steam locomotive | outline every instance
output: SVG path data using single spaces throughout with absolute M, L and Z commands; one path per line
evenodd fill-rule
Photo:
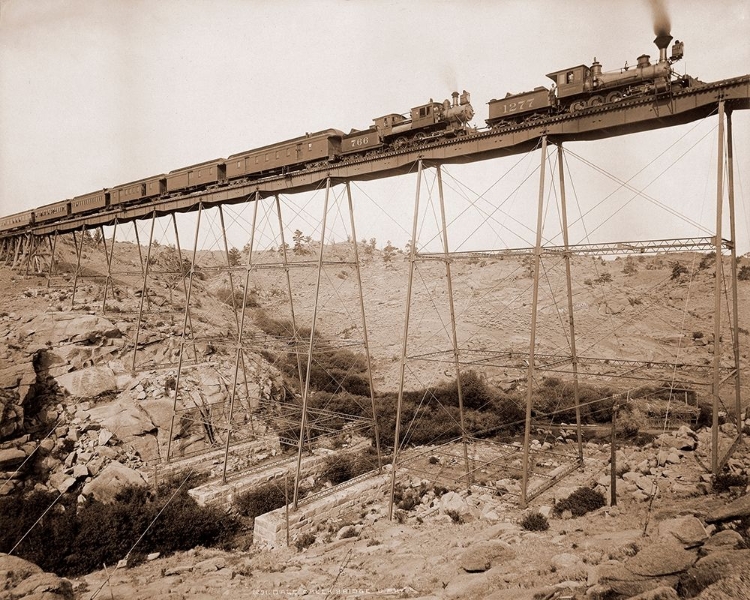
M 60 220 L 70 216 L 105 210 L 132 203 L 141 203 L 177 194 L 254 181 L 265 177 L 276 176 L 425 143 L 478 133 L 469 123 L 474 116 L 469 93 L 464 90 L 462 94 L 454 92 L 450 101 L 426 103 L 415 107 L 404 115 L 392 113 L 374 119 L 371 126 L 363 130 L 353 129 L 347 134 L 335 129 L 328 129 L 247 151 L 121 185 L 0 218 L 0 232 L 18 230 L 34 224 Z M 671 56 L 667 59 L 667 49 L 673 37 L 664 33 L 654 40 L 659 50 L 659 61 L 652 65 L 648 54 L 640 56 L 635 67 L 626 66 L 618 72 L 603 72 L 596 59 L 591 66 L 581 65 L 548 74 L 553 83 L 551 88 L 539 87 L 529 92 L 507 95 L 503 100 L 490 100 L 487 125 L 496 130 L 566 112 L 575 112 L 624 100 L 629 98 L 669 94 L 676 88 L 690 87 L 696 80 L 688 76 L 677 76 L 671 65 L 683 57 L 684 45 L 678 40 L 673 44 Z
M 518 94 L 508 94 L 502 100 L 494 99 L 489 102 L 489 117 L 486 121 L 487 125 L 494 128 L 500 128 L 567 112 L 574 113 L 585 109 L 614 103 L 629 98 L 651 95 L 657 96 L 670 93 L 675 85 L 679 88 L 690 87 L 695 80 L 689 76 L 678 76 L 672 68 L 672 64 L 683 58 L 684 44 L 677 39 L 673 45 L 671 55 L 667 59 L 667 49 L 673 38 L 667 34 L 657 36 L 654 42 L 659 50 L 659 61 L 653 65 L 650 61 L 650 56 L 645 54 L 639 56 L 635 67 L 624 66 L 620 71 L 602 72 L 602 65 L 595 59 L 591 66 L 581 65 L 553 72 L 547 75 L 553 82 L 551 88 L 538 87 L 531 91 Z

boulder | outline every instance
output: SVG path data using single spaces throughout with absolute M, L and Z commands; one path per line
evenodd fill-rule
M 459 558 L 459 563 L 462 569 L 469 573 L 484 572 L 497 565 L 514 559 L 516 555 L 515 551 L 507 544 L 498 540 L 489 540 L 489 541 L 477 543 L 468 548 Z
M 605 598 L 623 596 L 628 598 L 662 587 L 673 587 L 678 581 L 678 575 L 673 575 L 658 577 L 651 577 L 634 573 L 621 563 L 605 563 L 597 566 L 599 584 L 595 586 L 600 593 L 600 597 Z
M 739 574 L 747 574 L 750 569 L 750 550 L 743 549 L 720 552 L 713 552 L 701 559 L 691 568 L 680 577 L 680 589 L 682 596 L 690 598 L 696 596 L 709 586 L 725 578 L 731 578 Z M 736 596 L 742 598 L 748 596 Z
M 10 471 L 16 468 L 22 464 L 26 458 L 26 455 L 24 451 L 17 448 L 8 448 L 10 449 L 0 450 L 0 471 Z
M 697 558 L 697 553 L 685 549 L 675 541 L 653 543 L 646 547 L 625 563 L 625 567 L 634 574 L 649 577 L 657 577 L 682 573 L 692 566 Z
M 114 501 L 115 497 L 123 488 L 131 486 L 146 486 L 147 482 L 140 473 L 117 462 L 111 462 L 90 482 L 85 485 L 82 492 L 86 496 L 92 496 L 94 499 L 106 504 Z
M 631 600 L 679 600 L 679 596 L 674 588 L 666 586 L 661 586 L 629 598 Z
M 100 395 L 105 392 L 117 390 L 117 383 L 115 375 L 110 366 L 95 366 L 59 375 L 55 378 L 59 386 L 67 390 L 70 395 L 75 397 L 92 398 Z
M 744 545 L 742 536 L 738 532 L 728 529 L 717 533 L 708 539 L 702 546 L 700 551 L 702 555 L 706 555 L 712 552 L 719 552 L 729 550 L 741 549 Z
M 72 586 L 70 581 L 53 574 L 44 572 L 37 565 L 20 558 L 0 553 L 0 597 L 6 598 L 30 598 L 48 600 L 73 600 L 74 596 Z
M 128 441 L 131 437 L 155 432 L 156 428 L 149 415 L 131 400 L 126 399 L 121 396 L 112 403 L 92 408 L 90 412 L 91 419 L 100 423 L 102 427 L 113 433 L 121 440 Z
M 470 508 L 464 498 L 455 492 L 450 491 L 442 495 L 440 499 L 440 514 L 447 514 L 453 511 L 459 515 L 464 516 L 470 512 Z
M 715 523 L 750 516 L 750 494 L 747 494 L 720 508 L 709 513 L 705 519 L 707 523 Z
M 94 315 L 83 315 L 52 313 L 43 313 L 35 317 L 18 332 L 22 338 L 33 338 L 33 342 L 36 347 L 43 347 L 57 344 L 64 341 L 94 343 L 103 338 L 114 338 L 122 335 L 119 329 L 108 319 Z
M 708 535 L 700 520 L 693 516 L 684 516 L 663 521 L 659 523 L 658 532 L 659 538 L 666 542 L 677 540 L 686 548 L 692 548 L 698 546 L 708 539 Z

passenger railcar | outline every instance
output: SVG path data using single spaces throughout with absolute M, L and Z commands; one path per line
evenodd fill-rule
M 1 217 L 0 218 L 0 231 L 7 231 L 33 224 L 34 220 L 34 213 L 31 209 L 23 212 Z
M 327 129 L 296 138 L 229 156 L 226 161 L 226 178 L 230 180 L 242 177 L 272 174 L 302 168 L 307 164 L 323 160 L 328 161 L 334 160 L 340 151 L 342 132 L 335 129 Z
M 140 180 L 117 186 L 109 190 L 111 206 L 123 204 L 157 197 L 166 192 L 166 176 L 162 174 L 145 179 Z
M 34 210 L 34 223 L 56 220 L 71 215 L 71 205 L 70 200 L 65 200 L 41 207 Z
M 224 159 L 215 159 L 180 169 L 172 171 L 166 176 L 166 192 L 173 192 L 186 190 L 206 185 L 217 183 L 226 179 L 225 163 Z
M 70 214 L 78 214 L 104 208 L 108 205 L 107 201 L 109 194 L 106 190 L 103 190 L 74 197 L 70 202 Z

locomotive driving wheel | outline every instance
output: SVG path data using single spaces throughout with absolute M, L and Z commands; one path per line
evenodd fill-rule
M 572 113 L 574 113 L 582 110 L 586 108 L 586 102 L 583 100 L 577 100 L 570 105 L 569 110 Z
M 590 107 L 595 107 L 603 105 L 605 101 L 604 99 L 605 98 L 600 95 L 595 95 L 590 98 L 587 105 Z
M 420 131 L 415 134 L 415 138 L 416 142 L 421 143 L 423 143 L 427 138 L 427 133 Z
M 398 150 L 405 148 L 408 144 L 409 140 L 404 136 L 399 136 L 394 142 L 394 148 Z
M 618 91 L 613 91 L 608 94 L 606 100 L 608 104 L 621 101 L 623 99 L 623 95 L 622 92 Z

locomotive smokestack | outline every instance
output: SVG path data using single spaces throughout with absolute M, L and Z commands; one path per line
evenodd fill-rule
M 452 92 L 453 106 L 458 106 L 459 100 L 459 93 L 456 91 Z
M 672 40 L 672 36 L 668 34 L 662 34 L 657 36 L 654 41 L 655 45 L 659 48 L 659 63 L 666 62 L 667 58 L 667 49 L 669 45 Z

